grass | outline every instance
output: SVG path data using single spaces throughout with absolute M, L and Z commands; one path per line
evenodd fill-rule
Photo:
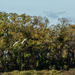
M 44 70 L 38 71 L 34 70 L 22 71 L 15 70 L 11 72 L 8 72 L 0 73 L 0 75 L 75 75 L 75 69 L 70 69 L 69 71 L 63 70 L 58 71 L 56 70 Z

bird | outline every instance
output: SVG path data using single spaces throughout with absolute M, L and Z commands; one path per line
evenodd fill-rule
M 22 44 L 29 38 L 25 38 L 21 43 Z
M 25 38 L 21 43 L 22 44 L 29 38 Z M 17 43 L 18 44 L 19 41 L 15 42 L 13 45 L 14 47 Z
M 20 41 L 18 41 L 14 43 L 13 46 L 14 46 Z

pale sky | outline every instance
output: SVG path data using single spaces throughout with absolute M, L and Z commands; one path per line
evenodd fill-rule
M 49 18 L 50 22 L 50 24 L 57 24 L 58 23 L 57 19 L 58 21 L 58 18 L 63 18 L 61 17 L 67 18 L 73 21 L 71 22 L 74 23 L 75 23 L 75 0 L 0 0 L 0 11 L 3 11 L 8 13 L 12 12 L 10 13 L 16 13 L 20 14 L 27 13 L 25 14 L 30 15 L 34 16 L 32 15 L 45 17 Z

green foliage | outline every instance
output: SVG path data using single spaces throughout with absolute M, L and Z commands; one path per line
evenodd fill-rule
M 31 16 L 24 14 L 19 15 L 16 13 L 9 13 L 9 14 L 4 12 L 0 12 L 0 72 L 7 72 L 15 70 L 38 70 L 51 69 L 55 69 L 59 70 L 61 69 L 65 69 L 69 70 L 71 68 L 75 68 L 75 25 L 70 25 L 67 19 L 63 18 L 59 19 L 59 20 L 61 23 L 60 24 L 48 26 L 49 22 L 47 18 L 43 18 L 39 16 Z M 38 71 L 37 73 L 42 75 L 44 72 L 43 73 Z M 27 74 L 32 72 L 29 71 L 25 72 L 27 73 Z M 15 73 L 16 75 L 16 72 Z

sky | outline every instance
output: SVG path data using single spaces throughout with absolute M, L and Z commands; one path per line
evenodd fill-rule
M 47 17 L 49 20 L 51 25 L 52 24 L 57 24 L 58 22 L 58 18 L 63 18 L 61 17 L 66 18 L 68 18 L 68 20 L 71 20 L 71 23 L 75 23 L 75 0 L 0 0 L 0 12 L 4 11 L 5 12 L 10 13 L 14 13 L 23 14 L 24 13 L 28 15 L 34 16 L 38 16 Z

